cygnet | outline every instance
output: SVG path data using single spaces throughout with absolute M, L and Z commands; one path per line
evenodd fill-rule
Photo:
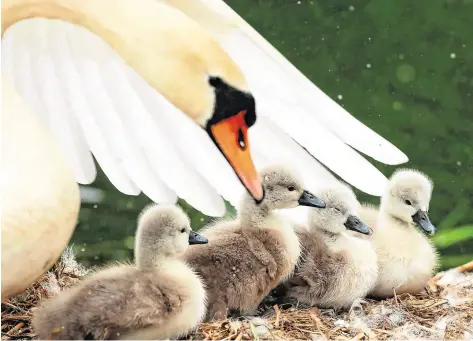
M 301 260 L 295 271 L 293 276 L 283 283 L 274 291 L 274 295 L 286 297 L 281 302 L 294 299 L 298 302 L 306 305 L 337 309 L 349 308 L 355 300 L 365 297 L 375 284 L 378 276 L 376 253 L 370 238 L 360 238 L 356 235 L 370 235 L 373 231 L 356 216 L 358 203 L 355 195 L 349 187 L 341 183 L 316 192 L 319 197 L 326 203 L 326 210 L 309 210 L 309 227 L 298 226 L 297 231 L 302 247 Z M 350 231 L 357 231 L 354 236 Z
M 425 234 L 431 235 L 435 234 L 435 228 L 430 221 L 428 214 L 429 205 L 433 188 L 433 182 L 424 174 L 415 170 L 400 169 L 393 174 L 382 197 L 375 228 L 372 238 L 377 252 L 379 265 L 379 276 L 377 284 L 371 293 L 371 297 L 383 298 L 395 296 L 393 294 L 409 293 L 413 294 L 422 291 L 437 267 L 438 257 L 436 250 Z M 360 210 L 361 217 L 368 216 L 372 219 L 374 208 L 370 206 L 365 206 Z
M 138 222 L 135 250 L 136 265 L 126 264 L 108 267 L 91 275 L 74 287 L 45 302 L 40 307 L 33 318 L 33 326 L 40 339 L 164 339 L 185 334 L 196 326 L 204 318 L 206 295 L 201 279 L 186 263 L 177 258 L 185 252 L 189 244 L 202 244 L 207 242 L 206 238 L 192 231 L 187 215 L 177 206 L 163 206 L 151 205 L 143 211 Z
M 290 168 L 283 166 L 271 166 L 260 172 L 265 194 L 263 200 L 259 203 L 246 194 L 241 203 L 238 218 L 232 222 L 225 222 L 215 225 L 202 232 L 209 240 L 208 244 L 195 247 L 186 252 L 185 259 L 202 277 L 207 288 L 208 300 L 208 312 L 206 320 L 223 319 L 232 311 L 242 314 L 252 313 L 262 299 L 283 279 L 291 274 L 297 262 L 300 252 L 299 240 L 292 224 L 272 210 L 276 209 L 291 208 L 301 205 L 323 208 L 325 203 L 304 189 L 300 179 Z

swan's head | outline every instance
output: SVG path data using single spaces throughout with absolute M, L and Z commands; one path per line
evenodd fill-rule
M 359 219 L 356 211 L 358 204 L 355 194 L 348 186 L 341 183 L 322 189 L 317 192 L 319 196 L 326 204 L 326 210 L 310 210 L 309 217 L 309 224 L 311 228 L 323 230 L 333 234 L 339 234 L 347 230 L 351 230 L 368 235 L 372 234 L 372 229 Z
M 265 194 L 264 195 L 264 199 L 257 205 L 269 210 L 291 208 L 299 206 L 305 206 L 323 208 L 325 207 L 325 203 L 310 192 L 304 189 L 302 182 L 298 175 L 291 169 L 287 166 L 275 165 L 276 166 L 265 167 L 260 173 Z
M 204 123 L 204 127 L 212 140 L 222 153 L 235 171 L 240 180 L 255 200 L 261 201 L 263 197 L 263 190 L 251 156 L 248 134 L 248 130 L 256 121 L 256 114 L 255 101 L 252 95 L 248 92 L 231 85 L 230 82 L 219 76 L 209 76 L 208 84 L 213 92 L 213 104 L 212 113 Z
M 176 33 L 171 37 L 166 35 L 166 53 L 159 55 L 161 63 L 168 65 L 164 75 L 160 75 L 162 81 L 161 86 L 161 92 L 177 107 L 206 131 L 211 139 L 221 152 L 232 167 L 242 183 L 255 200 L 261 201 L 263 197 L 261 182 L 252 159 L 248 131 L 256 122 L 257 117 L 255 100 L 248 87 L 245 77 L 238 66 L 217 42 L 199 25 L 189 18 L 174 13 L 172 26 Z
M 395 172 L 391 177 L 386 190 L 381 200 L 381 209 L 396 218 L 408 223 L 414 222 L 428 234 L 432 236 L 435 232 L 435 226 L 429 221 L 428 212 L 433 186 L 432 180 L 423 173 L 416 170 L 402 169 Z
M 204 244 L 208 242 L 205 237 L 192 231 L 190 225 L 189 219 L 182 209 L 176 206 L 170 205 L 161 205 L 151 204 L 143 210 L 139 217 L 135 243 L 135 259 L 138 266 L 151 266 L 156 263 L 156 260 L 165 257 L 177 257 L 183 254 L 189 245 L 198 244 Z
M 2 7 L 2 36 L 9 26 L 25 19 L 37 17 L 67 21 L 83 27 L 96 34 L 121 56 L 132 68 L 171 103 L 204 129 L 231 165 L 245 187 L 256 200 L 262 200 L 263 194 L 261 183 L 252 160 L 247 131 L 256 121 L 255 100 L 248 90 L 245 78 L 236 64 L 206 29 L 178 9 L 155 0 L 141 0 L 138 6 L 135 1 L 119 0 L 109 2 L 95 1 L 68 2 L 43 0 L 34 2 L 22 1 L 14 1 Z M 78 51 L 83 54 L 81 47 L 86 46 L 85 51 L 95 50 L 97 40 L 80 37 Z M 105 49 L 92 52 L 90 56 L 108 56 Z

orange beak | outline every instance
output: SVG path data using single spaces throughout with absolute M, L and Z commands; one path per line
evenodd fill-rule
M 248 137 L 248 129 L 244 117 L 246 111 L 244 110 L 236 115 L 227 119 L 221 121 L 211 126 L 211 133 L 214 141 L 226 158 L 232 167 L 242 183 L 255 200 L 259 203 L 263 198 L 263 191 L 260 179 L 253 162 L 250 151 Z

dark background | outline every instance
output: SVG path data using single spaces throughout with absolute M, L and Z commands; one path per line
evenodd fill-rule
M 442 255 L 442 266 L 451 267 L 473 259 L 473 5 L 473 0 L 382 0 L 360 1 L 325 0 L 234 0 L 226 2 L 295 65 L 326 93 L 341 104 L 358 119 L 397 146 L 408 155 L 410 161 L 401 167 L 417 168 L 433 178 L 435 185 L 430 211 L 431 220 L 440 230 L 433 238 Z M 104 198 L 98 203 L 83 202 L 78 225 L 72 240 L 80 260 L 87 265 L 113 260 L 132 260 L 136 219 L 140 211 L 150 200 L 143 195 L 136 197 L 125 196 L 112 187 L 102 173 L 92 187 L 103 190 Z M 211 220 L 182 202 L 192 221 L 193 228 L 198 229 Z M 388 177 L 394 168 L 373 162 Z M 378 203 L 379 198 L 358 194 L 362 201 Z M 234 215 L 234 209 L 229 205 L 228 215 Z

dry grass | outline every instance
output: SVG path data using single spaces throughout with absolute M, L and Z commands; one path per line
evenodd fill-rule
M 261 339 L 310 340 L 383 340 L 391 339 L 400 340 L 420 339 L 443 340 L 473 339 L 473 272 L 473 261 L 466 265 L 437 275 L 432 279 L 424 292 L 416 295 L 400 295 L 388 300 L 378 301 L 366 299 L 357 301 L 349 311 L 336 313 L 332 310 L 314 308 L 306 309 L 294 309 L 282 310 L 275 306 L 275 314 L 266 320 L 260 319 L 229 320 L 210 323 L 203 323 L 188 338 L 199 340 L 250 340 Z
M 41 301 L 58 293 L 59 292 L 72 286 L 79 281 L 81 277 L 87 274 L 87 270 L 76 262 L 72 248 L 67 248 L 63 253 L 60 259 L 49 272 L 44 275 L 24 292 L 16 296 L 1 304 L 1 330 L 2 340 L 29 339 L 34 339 L 36 335 L 31 327 L 31 321 L 35 307 Z
M 257 318 L 244 318 L 201 324 L 196 331 L 186 337 L 190 340 L 256 340 L 260 339 L 315 340 L 356 340 L 417 339 L 444 340 L 473 339 L 473 272 L 473 261 L 467 265 L 444 273 L 440 273 L 433 278 L 424 292 L 417 295 L 400 295 L 388 300 L 376 301 L 367 299 L 356 302 L 349 311 L 336 313 L 331 310 L 314 308 L 281 310 L 276 306 L 274 315 L 267 319 Z M 34 339 L 35 337 L 30 325 L 33 309 L 40 301 L 58 292 L 75 284 L 87 271 L 75 262 L 72 250 L 68 249 L 52 270 L 20 295 L 14 297 L 2 305 L 2 339 Z

